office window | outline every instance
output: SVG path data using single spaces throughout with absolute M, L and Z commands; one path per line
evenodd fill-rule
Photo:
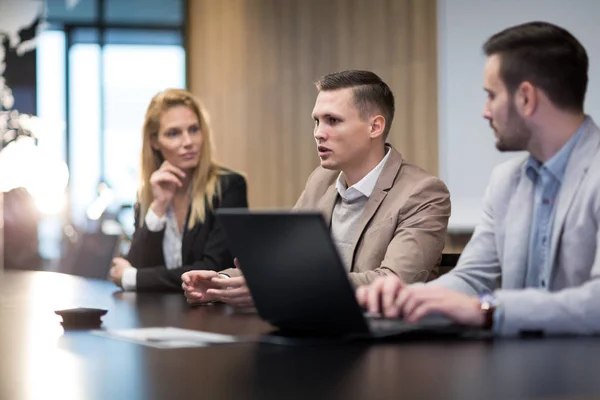
M 78 0 L 74 1 L 56 0 L 46 0 L 46 18 L 49 20 L 64 23 L 94 23 L 97 19 L 97 14 L 98 4 L 96 0 Z
M 38 115 L 47 129 L 43 130 L 38 143 L 66 162 L 69 168 L 68 209 L 65 214 L 70 222 L 83 229 L 96 229 L 87 212 L 91 203 L 96 199 L 98 186 L 102 182 L 110 187 L 114 196 L 111 208 L 132 204 L 135 200 L 138 182 L 142 124 L 146 108 L 152 96 L 167 88 L 186 88 L 183 12 L 186 2 L 182 0 L 83 0 L 66 2 L 62 0 L 46 0 L 46 29 L 37 38 L 37 99 Z M 133 217 L 131 213 L 123 222 L 127 233 L 133 232 Z
M 104 50 L 104 122 L 104 161 L 106 182 L 114 189 L 118 202 L 125 204 L 134 202 L 138 184 L 139 164 L 139 156 L 141 149 L 141 133 L 145 112 L 151 98 L 159 91 L 172 87 L 181 88 L 185 87 L 184 65 L 185 55 L 181 46 L 164 45 L 160 46 L 140 45 L 107 45 Z
M 183 25 L 183 12 L 184 2 L 180 0 L 172 0 L 168 1 L 160 0 L 130 0 L 126 1 L 120 0 L 106 0 L 105 9 L 106 21 L 110 23 L 138 23 L 162 25 L 164 24 Z

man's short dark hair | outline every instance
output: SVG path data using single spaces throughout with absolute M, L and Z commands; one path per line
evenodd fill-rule
M 488 56 L 500 55 L 500 76 L 510 93 L 514 93 L 521 83 L 526 81 L 543 90 L 552 102 L 558 107 L 567 111 L 582 112 L 588 83 L 588 57 L 586 51 L 579 41 L 565 29 L 546 22 L 530 22 L 508 28 L 490 37 L 483 46 L 484 53 Z
M 380 112 L 385 119 L 385 126 L 383 135 L 386 140 L 393 120 L 395 109 L 395 103 L 393 93 L 387 84 L 381 80 L 381 78 L 371 71 L 355 70 L 347 70 L 326 75 L 319 80 L 315 84 L 319 91 L 330 91 L 347 88 L 353 88 L 354 101 L 362 119 L 367 119 L 369 115 L 375 111 Z

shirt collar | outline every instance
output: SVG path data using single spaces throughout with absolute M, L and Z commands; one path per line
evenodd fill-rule
M 529 178 L 533 180 L 539 174 L 541 169 L 546 169 L 560 182 L 562 182 L 570 156 L 579 138 L 582 134 L 588 124 L 589 118 L 587 115 L 584 121 L 573 136 L 569 140 L 554 156 L 549 159 L 546 163 L 542 164 L 532 156 L 530 155 L 526 164 L 526 171 Z
M 372 193 L 379 177 L 391 153 L 390 148 L 387 148 L 386 154 L 379 164 L 374 168 L 358 182 L 348 188 L 342 173 L 341 171 L 336 182 L 336 188 L 343 200 L 352 201 L 364 196 L 368 198 Z

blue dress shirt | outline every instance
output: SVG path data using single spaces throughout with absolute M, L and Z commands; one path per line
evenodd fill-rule
M 579 129 L 559 151 L 550 159 L 546 163 L 542 164 L 530 155 L 525 168 L 526 175 L 533 183 L 534 187 L 533 212 L 532 216 L 525 287 L 533 287 L 547 290 L 551 273 L 553 262 L 549 260 L 552 229 L 558 196 L 570 155 L 590 118 L 586 118 Z

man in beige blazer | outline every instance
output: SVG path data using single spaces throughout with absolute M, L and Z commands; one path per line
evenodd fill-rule
M 404 160 L 398 151 L 386 142 L 394 115 L 394 97 L 389 87 L 374 73 L 367 71 L 345 71 L 326 75 L 316 84 L 319 92 L 312 115 L 315 122 L 314 135 L 321 164 L 311 175 L 294 209 L 320 210 L 329 224 L 334 242 L 354 284 L 366 284 L 381 276 L 396 275 L 408 282 L 424 282 L 434 274 L 443 249 L 448 219 L 450 214 L 450 200 L 448 190 L 442 181 Z M 238 306 L 249 306 L 253 303 L 241 272 L 243 267 L 237 267 L 220 272 L 210 271 L 189 271 L 182 276 L 184 291 L 189 303 L 201 303 L 219 301 Z

